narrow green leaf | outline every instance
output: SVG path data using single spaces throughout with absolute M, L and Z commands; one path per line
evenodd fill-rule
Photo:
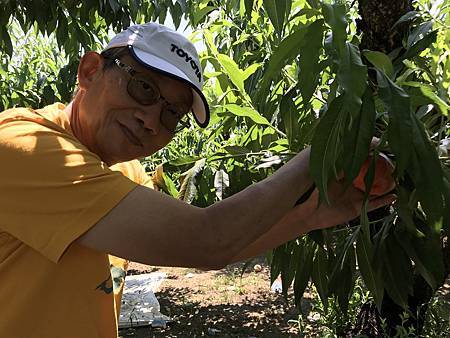
M 377 70 L 377 78 L 379 89 L 379 93 L 381 98 L 388 109 L 389 116 L 388 135 L 389 144 L 396 157 L 396 160 L 398 176 L 401 177 L 404 171 L 407 167 L 412 153 L 412 145 L 411 140 L 413 136 L 413 127 L 412 116 L 409 97 L 405 91 L 394 83 L 383 73 Z
M 429 34 L 432 29 L 433 25 L 433 22 L 429 21 L 427 22 L 421 23 L 419 26 L 415 27 L 409 35 L 407 41 L 407 43 L 406 48 L 409 49 L 410 48 L 419 41 Z
M 243 155 L 247 154 L 251 152 L 250 150 L 244 147 L 240 146 L 225 146 L 224 149 L 229 153 L 232 155 Z
M 240 1 L 244 1 L 245 7 L 245 11 L 247 19 L 249 20 L 251 19 L 251 15 L 253 8 L 254 0 L 242 0 Z
M 439 235 L 430 233 L 425 237 L 420 237 L 404 231 L 401 231 L 397 226 L 395 234 L 397 241 L 407 253 L 415 263 L 415 267 L 422 277 L 423 277 L 433 290 L 436 290 L 441 284 L 445 276 L 445 270 L 442 252 L 439 237 Z
M 370 63 L 383 72 L 390 78 L 391 78 L 394 72 L 394 70 L 393 65 L 391 60 L 387 55 L 383 53 L 378 51 L 373 51 L 367 50 L 363 52 L 363 54 L 367 59 Z
M 264 75 L 261 81 L 260 87 L 258 95 L 262 100 L 267 94 L 267 90 L 274 78 L 277 78 L 282 68 L 289 63 L 300 53 L 301 49 L 307 42 L 304 38 L 309 26 L 303 26 L 299 26 L 299 27 L 287 37 L 283 39 L 278 47 L 270 57 L 267 67 L 264 71 Z
M 251 65 L 243 71 L 242 76 L 243 81 L 244 81 L 250 76 L 254 74 L 256 70 L 262 66 L 262 64 L 260 63 L 255 63 Z
M 182 157 L 169 161 L 168 164 L 170 165 L 177 166 L 181 166 L 194 163 L 202 158 L 198 157 L 199 156 L 184 156 L 186 157 Z
M 356 119 L 353 122 L 350 130 L 344 139 L 344 171 L 347 184 L 350 184 L 357 176 L 363 163 L 368 157 L 371 140 L 375 130 L 376 113 L 374 100 L 370 89 L 368 87 L 362 99 L 362 104 L 360 112 Z
M 293 148 L 296 136 L 299 130 L 298 126 L 298 122 L 299 116 L 297 109 L 293 100 L 293 95 L 295 95 L 295 90 L 291 90 L 283 96 L 280 102 L 280 111 L 284 125 L 284 128 L 290 147 Z
M 312 140 L 310 162 L 310 170 L 316 184 L 320 192 L 320 196 L 328 202 L 327 191 L 327 187 L 330 173 L 335 164 L 337 158 L 339 154 L 340 140 L 340 135 L 344 127 L 343 122 L 346 118 L 346 114 L 341 112 L 345 96 L 341 95 L 330 103 L 328 109 L 320 121 L 316 129 Z
M 444 181 L 444 188 L 443 186 L 444 192 L 444 196 L 445 204 L 443 222 L 443 229 L 448 232 L 450 228 L 450 170 L 446 168 L 444 168 L 444 174 L 445 172 Z
M 410 11 L 408 12 L 402 16 L 400 18 L 393 26 L 392 29 L 394 29 L 397 25 L 414 20 L 416 18 L 420 17 L 420 13 L 416 11 Z
M 296 241 L 292 241 L 287 243 L 285 247 L 285 251 L 286 257 L 283 262 L 281 273 L 282 289 L 282 293 L 287 300 L 287 294 L 288 290 L 291 285 L 295 275 L 296 268 L 297 262 L 299 258 L 300 250 L 299 246 L 294 242 Z
M 284 244 L 272 250 L 272 254 L 270 262 L 271 269 L 270 270 L 270 284 L 272 285 L 280 274 L 282 269 L 283 262 L 284 262 L 286 258 L 285 251 L 286 244 Z
M 232 59 L 227 55 L 221 54 L 217 54 L 217 58 L 219 62 L 224 69 L 227 75 L 235 86 L 237 87 L 242 94 L 246 93 L 244 86 L 244 75 L 242 70 L 240 70 L 238 66 L 233 59 Z
M 326 251 L 322 248 L 318 246 L 316 254 L 313 265 L 311 278 L 313 282 L 316 287 L 317 291 L 324 306 L 326 310 L 328 306 L 328 281 L 327 266 L 328 264 Z
M 303 100 L 305 106 L 307 102 L 309 102 L 316 89 L 319 79 L 319 74 L 321 70 L 319 66 L 319 58 L 322 52 L 323 44 L 324 22 L 322 19 L 315 21 L 309 26 L 305 35 L 305 40 L 310 42 L 307 44 L 303 44 L 300 49 L 299 71 L 298 84 Z
M 449 105 L 436 94 L 436 89 L 434 88 L 430 85 L 423 83 L 411 81 L 407 81 L 409 82 L 403 82 L 402 85 L 418 88 L 419 88 L 424 97 L 428 98 L 428 103 L 430 103 L 434 104 L 439 111 L 445 116 L 448 116 L 448 110 L 450 109 Z
M 336 51 L 340 54 L 344 48 L 345 42 L 347 38 L 346 27 L 347 29 L 347 21 L 346 17 L 347 11 L 345 3 L 341 2 L 334 2 L 333 4 L 323 3 L 322 7 L 322 11 L 326 22 L 332 29 L 332 42 Z
M 383 281 L 379 272 L 375 270 L 372 264 L 373 254 L 373 246 L 370 240 L 369 235 L 362 230 L 359 234 L 358 239 L 356 243 L 356 249 L 358 265 L 362 277 L 366 286 L 373 296 L 376 304 L 379 309 L 381 308 L 381 304 L 383 297 L 383 289 L 384 291 Z
M 412 158 L 412 165 L 407 168 L 408 172 L 415 184 L 417 192 L 417 196 L 426 215 L 430 225 L 432 226 L 441 221 L 444 213 L 443 194 L 443 174 L 437 152 L 435 148 L 431 143 L 422 123 L 413 114 L 413 128 L 412 143 L 414 146 L 414 150 Z
M 292 0 L 263 0 L 263 5 L 278 35 L 281 36 L 284 27 L 284 23 L 286 15 L 287 10 L 291 11 L 290 10 Z
M 408 296 L 412 294 L 413 276 L 411 261 L 393 235 L 389 235 L 381 244 L 379 253 L 383 262 L 383 272 L 385 289 L 391 298 L 399 305 L 408 310 Z
M 427 48 L 434 42 L 436 41 L 438 30 L 434 30 L 409 48 L 407 50 L 396 62 L 399 63 L 406 59 L 409 59 L 419 54 Z
M 216 8 L 212 6 L 207 6 L 205 7 L 204 7 L 195 11 L 193 17 L 193 26 L 197 26 L 204 18 L 207 15 Z
M 249 117 L 252 121 L 258 124 L 271 126 L 271 125 L 267 119 L 261 115 L 255 110 L 253 108 L 247 107 L 242 107 L 235 104 L 227 104 L 223 106 L 226 110 L 237 116 L 245 117 Z
M 116 12 L 120 9 L 120 5 L 121 6 L 117 0 L 108 0 L 108 2 L 110 6 L 114 13 L 118 13 Z
M 301 299 L 308 284 L 312 272 L 314 253 L 314 246 L 305 242 L 304 240 L 299 243 L 299 257 L 295 276 L 294 287 L 295 303 L 299 308 Z
M 346 102 L 346 109 L 354 116 L 358 115 L 362 102 L 361 98 L 366 90 L 367 84 L 367 67 L 362 62 L 359 50 L 356 46 L 348 42 L 346 42 L 339 59 L 339 67 L 337 75 L 337 79 L 339 83 L 345 90 Z
M 158 165 L 156 168 L 155 172 L 152 177 L 153 182 L 161 189 L 168 194 L 176 198 L 178 198 L 178 191 L 176 188 L 175 183 L 171 180 L 169 176 L 165 174 L 163 165 Z
M 6 26 L 2 26 L 0 30 L 0 41 L 4 48 L 6 52 L 9 56 L 11 59 L 13 52 L 13 46 L 7 28 L 6 30 Z

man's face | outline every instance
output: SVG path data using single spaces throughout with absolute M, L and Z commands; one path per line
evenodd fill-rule
M 166 99 L 151 105 L 143 105 L 130 96 L 127 89 L 131 76 L 114 64 L 112 68 L 103 70 L 104 59 L 96 53 L 88 53 L 81 62 L 79 72 L 80 92 L 81 96 L 78 107 L 72 115 L 70 124 L 79 140 L 109 165 L 116 163 L 151 155 L 169 143 L 175 134 L 162 125 L 160 118 L 162 111 L 168 104 L 179 112 L 188 112 L 192 104 L 192 92 L 189 86 L 181 82 L 148 69 L 138 63 L 129 55 L 119 58 L 123 63 L 128 65 L 138 72 L 136 76 L 141 79 L 154 83 L 159 89 L 161 96 Z

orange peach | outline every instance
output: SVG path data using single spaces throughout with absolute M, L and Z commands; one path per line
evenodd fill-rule
M 395 182 L 392 176 L 394 169 L 394 165 L 390 159 L 384 154 L 380 153 L 376 161 L 375 168 L 375 173 L 373 183 L 369 194 L 372 196 L 381 196 L 387 193 L 392 190 L 395 186 Z M 366 189 L 364 180 L 368 169 L 372 160 L 372 155 L 369 156 L 363 164 L 358 175 L 353 182 L 353 186 L 362 191 L 365 192 Z

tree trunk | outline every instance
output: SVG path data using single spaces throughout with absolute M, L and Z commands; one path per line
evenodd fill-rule
M 359 0 L 359 12 L 361 19 L 357 21 L 357 30 L 362 33 L 361 49 L 368 49 L 374 51 L 380 51 L 387 54 L 399 47 L 402 47 L 402 39 L 406 31 L 406 27 L 402 25 L 392 28 L 396 21 L 403 15 L 412 10 L 412 4 L 411 0 Z
M 393 29 L 393 25 L 405 14 L 413 9 L 411 0 L 359 0 L 358 7 L 361 19 L 357 20 L 357 30 L 362 33 L 361 50 L 368 49 L 374 51 L 379 51 L 388 54 L 398 48 L 402 48 L 402 41 L 407 31 L 407 25 L 399 25 Z M 359 312 L 355 326 L 347 335 L 349 337 L 357 335 L 365 335 L 369 337 L 377 337 L 383 333 L 381 325 L 382 317 L 386 324 L 387 334 L 391 335 L 395 334 L 396 325 L 402 325 L 401 318 L 403 309 L 399 306 L 385 293 L 381 309 L 381 313 L 379 313 L 374 304 L 365 304 Z M 414 294 L 409 297 L 408 306 L 412 316 L 404 325 L 407 327 L 413 327 L 418 335 L 422 330 L 424 322 L 424 317 L 428 303 L 433 295 L 432 289 L 430 287 L 420 275 L 416 274 L 414 280 Z

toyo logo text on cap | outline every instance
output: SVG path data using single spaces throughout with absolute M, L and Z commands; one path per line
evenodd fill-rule
M 199 81 L 200 83 L 201 81 L 201 74 L 200 70 L 198 66 L 191 56 L 189 56 L 189 54 L 182 49 L 177 46 L 178 45 L 172 44 L 171 45 L 172 47 L 171 52 L 175 52 L 179 57 L 184 58 L 185 62 L 190 64 L 196 75 Z

